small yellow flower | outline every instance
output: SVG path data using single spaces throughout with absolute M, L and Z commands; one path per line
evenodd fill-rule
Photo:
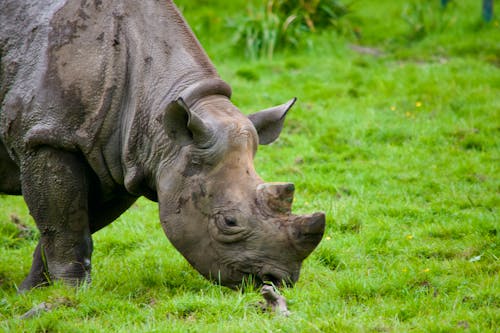
M 410 117 L 413 115 L 409 112 L 407 112 L 406 111 L 405 116 L 409 118 Z
M 331 240 L 331 238 L 332 237 L 328 236 L 325 238 L 327 241 Z
M 410 234 L 411 235 L 407 235 L 406 238 L 408 240 L 410 240 L 414 238 L 414 236 Z
M 422 106 L 422 102 L 421 101 L 417 101 L 415 104 L 416 107 L 419 108 Z
M 407 268 L 403 268 L 402 271 L 404 273 L 408 272 L 408 269 Z
M 390 107 L 391 112 L 392 111 L 395 111 L 396 109 L 396 105 L 395 107 L 394 105 Z
M 431 272 L 430 271 L 430 269 L 428 268 L 426 268 L 422 271 L 425 273 Z

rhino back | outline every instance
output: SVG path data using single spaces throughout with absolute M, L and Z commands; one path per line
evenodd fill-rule
M 218 76 L 210 61 L 171 1 L 93 0 L 65 0 L 49 2 L 31 1 L 8 0 L 2 3 L 2 15 L 11 16 L 0 32 L 2 63 L 2 108 L 0 112 L 0 136 L 15 159 L 28 149 L 41 145 L 51 145 L 62 149 L 81 152 L 104 185 L 123 184 L 124 161 L 144 160 L 144 156 L 136 157 L 124 157 L 122 153 L 152 150 L 148 141 L 154 123 L 150 120 L 155 118 L 166 100 L 173 99 L 178 92 L 202 78 Z
M 2 9 L 9 17 L 1 32 L 2 60 L 2 93 L 1 126 L 3 139 L 7 146 L 21 155 L 27 146 L 48 144 L 71 150 L 77 149 L 81 131 L 90 121 L 95 123 L 87 129 L 98 129 L 100 124 L 95 124 L 100 111 L 108 111 L 113 96 L 109 96 L 109 88 L 116 87 L 119 63 L 115 53 L 103 45 L 106 33 L 113 35 L 114 21 L 107 21 L 107 15 L 96 15 L 100 10 L 99 2 L 81 1 L 59 1 L 47 6 L 46 1 L 10 1 L 2 4 Z
M 0 6 L 0 103 L 2 103 L 7 92 L 12 86 L 17 76 L 25 78 L 36 75 L 37 65 L 42 61 L 43 51 L 46 47 L 46 37 L 48 33 L 50 18 L 53 14 L 61 5 L 63 1 L 34 1 L 12 0 L 1 0 Z

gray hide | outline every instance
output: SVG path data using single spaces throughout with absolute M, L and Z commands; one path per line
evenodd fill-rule
M 141 195 L 159 203 L 161 224 L 172 243 L 201 274 L 210 279 L 235 288 L 249 275 L 259 282 L 292 283 L 297 281 L 301 264 L 321 240 L 325 224 L 324 213 L 300 216 L 291 214 L 294 186 L 287 183 L 264 183 L 254 169 L 253 158 L 259 144 L 269 144 L 279 136 L 286 114 L 294 101 L 245 117 L 230 101 L 231 89 L 220 77 L 172 1 L 94 0 L 2 0 L 0 11 L 0 192 L 23 195 L 41 235 L 34 253 L 32 268 L 19 289 L 26 290 L 59 278 L 73 285 L 90 279 L 92 244 L 91 234 L 112 222 Z

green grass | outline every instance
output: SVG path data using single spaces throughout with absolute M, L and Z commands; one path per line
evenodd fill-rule
M 225 80 L 233 86 L 233 100 L 246 114 L 299 96 L 299 102 L 291 112 L 280 141 L 257 152 L 256 168 L 267 181 L 289 181 L 297 184 L 294 212 L 326 211 L 328 228 L 318 249 L 306 260 L 297 287 L 283 291 L 293 315 L 287 318 L 259 311 L 259 291 L 240 293 L 208 283 L 172 248 L 160 227 L 156 205 L 142 198 L 120 219 L 94 236 L 93 283 L 77 290 L 58 285 L 17 296 L 16 287 L 27 273 L 38 233 L 21 198 L 0 196 L 0 331 L 79 332 L 156 332 L 498 332 L 500 324 L 500 243 L 498 210 L 500 203 L 500 51 L 498 19 L 489 25 L 481 23 L 479 1 L 457 1 L 447 14 L 454 18 L 446 28 L 432 28 L 417 40 L 404 17 L 406 1 L 355 1 L 349 23 L 362 34 L 357 37 L 327 31 L 308 36 L 302 47 L 275 54 L 273 60 L 248 60 L 231 48 L 223 17 L 242 15 L 243 1 L 181 1 L 186 15 Z M 18 317 L 42 301 L 55 305 L 53 310 L 23 321 Z M 349 44 L 359 44 L 379 49 L 379 57 L 353 51 Z M 28 227 L 20 231 L 12 221 L 12 214 Z M 439 20 L 438 14 L 428 20 Z

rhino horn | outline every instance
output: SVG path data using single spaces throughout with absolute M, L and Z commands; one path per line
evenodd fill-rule
M 289 230 L 291 234 L 290 237 L 301 257 L 305 258 L 314 250 L 321 240 L 323 236 L 325 228 L 325 213 L 320 212 L 309 215 L 300 216 L 292 223 Z
M 274 212 L 285 214 L 290 213 L 293 200 L 293 197 L 295 188 L 293 183 L 276 182 L 274 183 L 266 183 L 258 185 L 257 190 L 259 199 L 267 205 Z

